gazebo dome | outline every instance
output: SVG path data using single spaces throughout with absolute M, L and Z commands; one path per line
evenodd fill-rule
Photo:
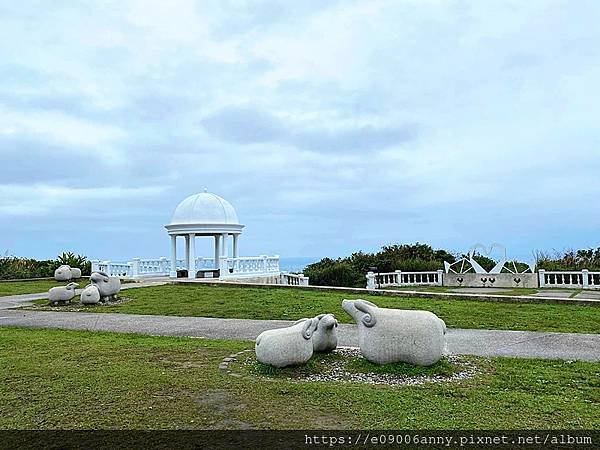
M 174 212 L 170 223 L 166 227 L 170 234 L 177 234 L 195 232 L 199 234 L 230 233 L 239 233 L 244 226 L 240 224 L 235 209 L 228 201 L 213 193 L 206 192 L 202 192 L 190 196 L 183 200 L 176 208 Z
M 221 197 L 215 194 L 206 192 L 202 192 L 188 197 L 181 202 L 176 208 L 171 220 L 171 225 L 178 224 L 239 224 L 238 218 L 235 210 L 231 204 Z

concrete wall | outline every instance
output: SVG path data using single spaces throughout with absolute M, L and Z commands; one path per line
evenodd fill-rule
M 463 274 L 445 273 L 443 277 L 443 286 L 454 287 L 472 287 L 517 288 L 521 287 L 530 288 L 538 288 L 539 284 L 538 275 L 529 273 L 523 274 L 499 273 L 501 274 L 479 274 L 471 273 Z M 520 279 L 520 282 L 515 281 Z

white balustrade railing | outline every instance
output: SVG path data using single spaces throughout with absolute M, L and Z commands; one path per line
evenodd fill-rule
M 142 259 L 136 258 L 129 262 L 117 262 L 92 260 L 92 272 L 98 271 L 103 272 L 111 276 L 118 276 L 122 278 L 135 278 L 169 276 L 170 270 L 170 260 L 164 257 L 155 259 Z M 280 275 L 279 256 L 270 256 L 262 255 L 254 257 L 221 258 L 221 267 L 229 269 L 220 275 L 225 278 L 232 278 L 242 276 Z M 197 257 L 195 261 L 195 270 L 210 270 L 215 268 L 214 258 Z M 176 270 L 188 270 L 185 259 L 177 259 L 176 264 Z
M 367 281 L 367 289 L 374 289 L 383 287 L 398 286 L 442 286 L 444 274 L 442 270 L 437 271 L 411 272 L 400 271 L 381 273 L 376 273 L 370 272 L 366 275 Z M 541 269 L 538 272 L 538 283 L 540 288 L 565 288 L 588 289 L 600 289 L 600 272 L 590 272 L 589 270 L 571 271 L 548 271 Z
M 443 270 L 433 271 L 411 272 L 405 272 L 397 270 L 399 271 L 392 272 L 378 273 L 370 272 L 366 275 L 367 281 L 367 289 L 374 289 L 382 287 L 399 286 L 441 286 L 443 281 Z
M 132 274 L 131 266 L 127 263 L 114 262 L 108 261 L 92 261 L 92 272 L 102 272 L 107 274 L 110 276 L 117 276 L 121 278 L 130 278 Z
M 279 256 L 270 256 L 263 255 L 255 257 L 247 257 L 227 258 L 227 266 L 229 269 L 229 273 L 221 276 L 228 277 L 262 275 L 275 275 L 280 273 Z
M 280 276 L 280 284 L 286 285 L 307 286 L 309 285 L 309 277 L 306 277 L 302 274 L 296 274 L 284 272 Z
M 580 271 L 547 271 L 543 269 L 538 270 L 539 283 L 539 287 L 554 287 L 592 289 L 600 289 L 600 272 L 591 272 L 588 270 L 584 269 Z

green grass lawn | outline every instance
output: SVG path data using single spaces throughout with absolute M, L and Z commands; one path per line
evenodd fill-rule
M 59 282 L 52 280 L 37 280 L 33 281 L 0 281 L 0 296 L 27 294 L 39 293 L 48 291 L 50 288 L 58 286 L 65 286 L 69 282 Z M 81 279 L 77 281 L 82 287 L 89 282 L 85 279 Z
M 111 312 L 139 314 L 261 319 L 283 319 L 294 320 L 304 317 L 312 317 L 324 312 L 334 313 L 340 322 L 353 323 L 351 318 L 341 307 L 342 298 L 365 298 L 382 307 L 406 309 L 422 309 L 432 311 L 444 320 L 448 327 L 461 328 L 494 329 L 589 333 L 600 333 L 600 307 L 554 304 L 500 303 L 469 300 L 456 300 L 354 295 L 331 291 L 318 291 L 298 289 L 268 288 L 253 288 L 229 286 L 189 285 L 166 285 L 153 287 L 129 289 L 121 294 L 134 300 L 113 306 L 80 307 L 75 309 L 93 312 Z M 38 305 L 44 305 L 47 301 L 37 301 Z
M 594 363 L 494 358 L 480 362 L 489 369 L 472 379 L 451 383 L 440 383 L 417 386 L 378 386 L 354 383 L 313 383 L 261 378 L 246 379 L 234 378 L 218 370 L 219 362 L 229 354 L 253 346 L 248 342 L 225 341 L 56 330 L 0 328 L 0 425 L 0 429 L 199 429 L 224 428 L 327 429 L 331 428 L 410 429 L 598 429 L 600 425 L 600 364 Z

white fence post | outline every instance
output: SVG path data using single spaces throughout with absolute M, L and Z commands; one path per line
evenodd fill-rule
M 589 287 L 589 270 L 587 269 L 583 269 L 582 272 L 582 286 L 584 289 Z
M 442 269 L 438 270 L 437 271 L 437 283 L 439 286 L 443 286 L 443 280 L 444 270 L 440 270 Z
M 367 284 L 366 288 L 370 290 L 374 290 L 376 288 L 375 279 L 375 273 L 373 272 L 368 272 L 366 276 L 367 280 Z
M 304 274 L 300 274 L 300 283 L 298 283 L 302 286 L 308 286 L 309 284 L 309 277 L 305 277 Z
M 539 287 L 541 288 L 545 286 L 545 271 L 544 269 L 540 269 L 538 273 L 539 283 Z
M 98 272 L 99 270 L 99 266 L 100 260 L 92 260 L 91 263 L 91 273 Z
M 139 277 L 140 271 L 140 258 L 134 258 L 129 264 L 131 271 L 131 277 L 135 279 Z
M 160 264 L 159 271 L 160 271 L 159 275 L 164 275 L 168 276 L 170 272 L 170 262 L 168 258 L 164 257 L 160 257 Z
M 267 273 L 267 256 L 265 255 L 260 255 L 260 256 L 262 259 L 262 271 L 263 273 Z
M 396 283 L 397 285 L 401 285 L 402 283 L 401 275 L 402 271 L 401 270 L 397 270 L 395 271 Z

